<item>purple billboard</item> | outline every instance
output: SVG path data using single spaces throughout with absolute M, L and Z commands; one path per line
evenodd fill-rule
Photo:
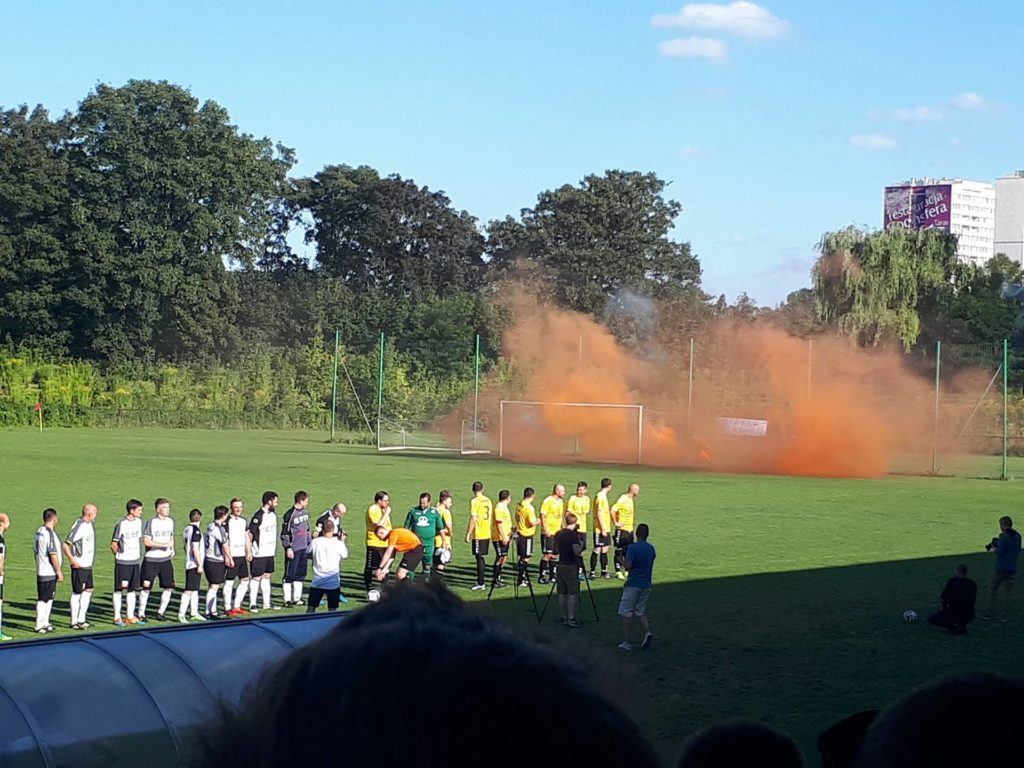
M 936 228 L 950 231 L 952 204 L 951 200 L 952 186 L 948 184 L 937 185 L 922 185 L 886 187 L 884 198 L 884 228 L 901 227 L 912 229 L 927 229 Z

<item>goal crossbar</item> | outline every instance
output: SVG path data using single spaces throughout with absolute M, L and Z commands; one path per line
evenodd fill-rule
M 636 460 L 637 464 L 642 464 L 643 424 L 644 405 L 640 404 L 599 403 L 561 402 L 514 400 L 499 400 L 499 421 L 498 454 L 499 458 L 504 458 L 504 432 L 505 410 L 506 406 L 511 405 L 550 407 L 587 408 L 602 408 L 636 410 L 638 414 L 637 449 L 637 455 Z

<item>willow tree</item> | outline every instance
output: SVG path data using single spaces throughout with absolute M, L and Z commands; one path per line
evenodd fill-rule
M 921 331 L 920 308 L 935 301 L 941 293 L 953 290 L 968 266 L 959 262 L 956 253 L 956 238 L 940 230 L 908 230 L 897 228 L 876 232 L 851 227 L 835 232 L 825 233 L 819 245 L 820 255 L 812 270 L 816 305 L 822 320 L 854 336 L 862 346 L 875 346 L 888 339 L 898 339 L 907 349 L 915 343 Z

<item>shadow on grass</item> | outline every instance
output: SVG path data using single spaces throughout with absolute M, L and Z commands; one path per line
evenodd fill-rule
M 981 671 L 1011 674 L 1020 672 L 1017 654 L 1022 620 L 1015 614 L 1006 622 L 975 622 L 966 636 L 955 637 L 926 625 L 926 617 L 937 607 L 937 595 L 957 563 L 964 562 L 979 585 L 979 613 L 986 605 L 992 557 L 974 553 L 912 560 L 670 583 L 656 583 L 648 606 L 655 642 L 649 651 L 628 653 L 615 650 L 623 632 L 616 611 L 622 582 L 601 582 L 593 592 L 600 619 L 596 622 L 585 591 L 580 613 L 585 625 L 580 631 L 558 627 L 558 606 L 554 597 L 539 627 L 525 600 L 511 600 L 507 588 L 488 610 L 524 631 L 537 632 L 586 662 L 599 680 L 630 681 L 610 694 L 633 715 L 667 760 L 674 757 L 686 736 L 710 724 L 733 718 L 752 718 L 772 724 L 797 739 L 811 765 L 817 762 L 816 740 L 820 732 L 849 714 L 888 704 L 913 687 L 948 674 Z M 921 618 L 914 624 L 903 623 L 902 612 L 913 608 Z M 547 588 L 541 588 L 537 599 L 547 598 Z

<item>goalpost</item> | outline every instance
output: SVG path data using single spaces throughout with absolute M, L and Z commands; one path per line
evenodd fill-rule
M 528 441 L 546 440 L 546 445 L 540 450 L 587 460 L 642 464 L 644 406 L 639 404 L 626 404 L 500 400 L 499 408 L 498 457 L 503 458 L 517 451 L 516 440 Z M 616 442 L 616 449 L 610 453 L 603 448 L 606 442 Z M 535 443 L 528 452 L 537 453 L 539 448 Z

